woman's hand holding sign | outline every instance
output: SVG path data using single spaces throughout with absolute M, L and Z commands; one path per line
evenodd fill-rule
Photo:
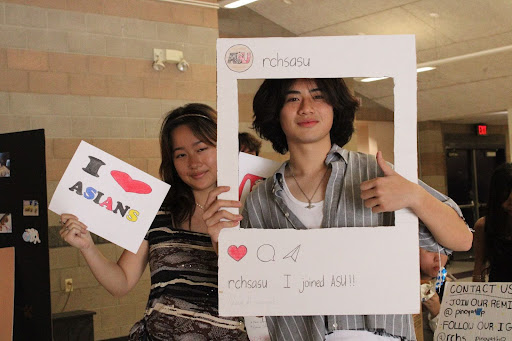
M 117 262 L 110 260 L 103 256 L 100 251 L 95 245 L 87 226 L 78 219 L 75 215 L 69 214 L 61 214 L 62 229 L 60 231 L 61 237 L 72 246 L 78 248 L 81 252 L 95 277 L 101 285 L 115 297 L 120 297 L 128 293 L 137 283 L 146 267 L 148 259 L 148 242 L 144 240 L 136 255 L 135 253 L 125 251 L 118 260 Z
M 60 233 L 61 237 L 72 246 L 73 246 L 81 250 L 89 249 L 94 243 L 86 225 L 79 221 L 77 217 L 71 214 L 62 214 L 60 219 L 62 226 Z
M 218 186 L 209 193 L 205 206 L 205 210 L 202 217 L 206 224 L 208 229 L 208 233 L 210 236 L 215 250 L 218 251 L 218 237 L 222 229 L 228 227 L 236 227 L 242 219 L 241 215 L 234 214 L 220 208 L 227 207 L 240 208 L 242 204 L 238 201 L 217 199 L 217 196 L 222 193 L 229 191 L 229 186 Z

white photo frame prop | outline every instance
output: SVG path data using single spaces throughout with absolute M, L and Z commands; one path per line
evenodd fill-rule
M 336 228 L 301 231 L 290 229 L 271 230 L 243 229 L 223 229 L 219 239 L 219 312 L 221 316 L 241 316 L 383 314 L 403 314 L 418 313 L 420 306 L 419 286 L 418 218 L 408 210 L 401 210 L 395 213 L 395 226 L 366 228 Z M 417 182 L 416 122 L 417 118 L 416 95 L 416 67 L 415 38 L 411 35 L 393 36 L 359 36 L 237 39 L 217 39 L 218 146 L 218 185 L 229 185 L 232 189 L 221 197 L 225 199 L 236 200 L 238 195 L 238 152 L 237 148 L 238 116 L 237 83 L 239 79 L 368 77 L 391 77 L 394 81 L 395 118 L 394 143 L 395 170 L 410 181 Z

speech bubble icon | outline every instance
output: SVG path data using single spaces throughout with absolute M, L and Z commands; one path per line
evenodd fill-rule
M 257 253 L 257 258 L 262 262 L 266 262 L 275 261 L 275 250 L 273 246 L 269 244 L 263 244 L 258 248 Z

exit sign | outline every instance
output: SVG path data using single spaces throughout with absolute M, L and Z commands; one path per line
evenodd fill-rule
M 476 127 L 476 131 L 478 136 L 486 136 L 487 134 L 487 125 L 485 124 L 478 124 L 474 127 Z

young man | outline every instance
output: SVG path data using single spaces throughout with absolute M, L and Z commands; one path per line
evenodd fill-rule
M 290 160 L 284 163 L 276 173 L 253 191 L 249 196 L 244 206 L 241 228 L 318 228 L 393 225 L 394 211 L 403 208 L 409 208 L 420 218 L 420 246 L 436 243 L 453 250 L 466 250 L 471 247 L 472 235 L 460 215 L 460 211 L 452 200 L 423 184 L 419 185 L 411 182 L 400 176 L 384 160 L 380 152 L 375 157 L 341 149 L 350 139 L 353 129 L 354 114 L 358 106 L 342 79 L 266 79 L 255 96 L 253 103 L 255 129 L 261 137 L 270 141 L 277 152 L 282 153 L 290 152 Z M 383 340 L 397 338 L 408 340 L 415 340 L 412 318 L 408 315 L 366 315 L 362 316 L 289 316 L 267 317 L 267 322 L 272 340 Z

